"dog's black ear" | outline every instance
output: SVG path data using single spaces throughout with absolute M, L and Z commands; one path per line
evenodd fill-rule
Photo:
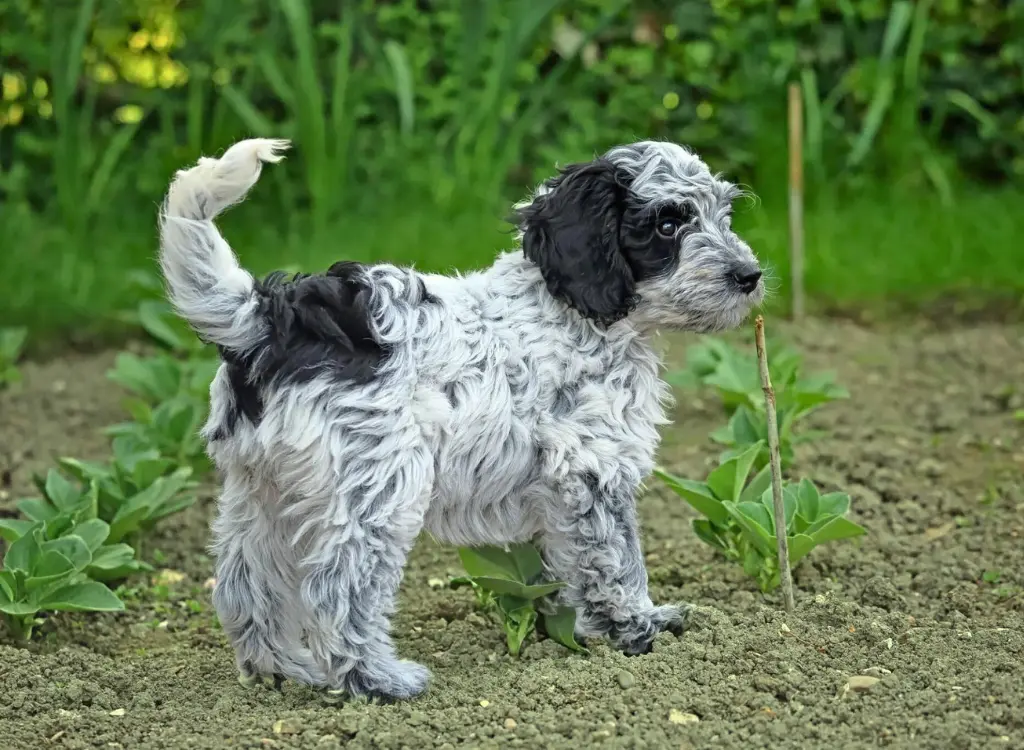
M 586 317 L 607 326 L 625 317 L 636 303 L 635 280 L 631 269 L 621 252 L 619 236 L 626 190 L 614 164 L 599 159 L 592 162 L 571 165 L 547 183 L 548 191 L 517 211 L 513 219 L 523 231 L 523 249 L 526 257 L 538 265 L 550 293 Z

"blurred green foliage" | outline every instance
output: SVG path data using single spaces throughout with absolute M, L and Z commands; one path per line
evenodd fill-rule
M 717 168 L 745 181 L 774 166 L 763 157 L 766 134 L 779 142 L 787 81 L 804 83 L 809 178 L 854 185 L 866 177 L 919 182 L 949 202 L 951 181 L 963 174 L 991 183 L 1024 177 L 1024 3 L 1020 0 L 790 0 L 712 0 L 708 2 L 597 0 L 216 0 L 195 1 L 7 0 L 0 8 L 0 201 L 26 212 L 57 208 L 67 229 L 82 230 L 127 193 L 157 201 L 173 169 L 246 135 L 286 136 L 296 140 L 297 182 L 275 173 L 276 190 L 289 205 L 308 208 L 321 226 L 372 183 L 375 201 L 414 189 L 444 207 L 462 190 L 496 204 L 512 185 L 517 193 L 560 164 L 639 137 L 672 139 L 694 146 Z

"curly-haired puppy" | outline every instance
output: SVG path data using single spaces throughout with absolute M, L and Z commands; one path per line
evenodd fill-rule
M 285 141 L 257 139 L 238 142 L 218 159 L 205 159 L 175 175 L 160 216 L 161 262 L 173 305 L 204 339 L 216 344 L 223 361 L 211 386 L 211 412 L 203 434 L 224 482 L 213 532 L 217 568 L 214 602 L 245 682 L 272 676 L 356 694 L 409 699 L 428 686 L 427 668 L 398 658 L 388 626 L 408 553 L 421 529 L 452 545 L 497 545 L 534 539 L 552 577 L 568 582 L 559 600 L 576 608 L 579 637 L 605 637 L 630 655 L 646 652 L 659 631 L 681 629 L 687 607 L 651 603 L 634 498 L 652 468 L 668 394 L 650 338 L 657 327 L 708 332 L 736 327 L 764 295 L 760 268 L 749 246 L 730 229 L 732 203 L 741 191 L 712 174 L 700 158 L 677 144 L 646 141 L 614 148 L 593 162 L 568 165 L 514 210 L 523 248 L 502 255 L 488 269 L 451 278 L 384 264 L 337 263 L 324 274 L 256 279 L 241 267 L 212 220 L 254 186 L 264 162 L 279 162 Z

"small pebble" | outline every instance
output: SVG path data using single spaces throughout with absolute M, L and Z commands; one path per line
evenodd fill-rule
M 866 675 L 857 675 L 849 678 L 846 684 L 846 691 L 858 691 L 860 692 L 869 690 L 880 682 L 880 678 Z
M 674 724 L 683 725 L 695 723 L 700 721 L 699 717 L 694 714 L 683 712 L 677 709 L 671 709 L 669 716 L 669 721 Z
M 126 714 L 126 708 L 117 708 L 119 709 L 112 710 L 109 715 L 118 717 Z
M 490 705 L 489 701 L 485 699 L 479 701 L 479 705 L 486 708 Z
M 891 674 L 891 670 L 880 666 L 874 666 L 863 670 L 862 674 L 867 676 L 879 678 L 886 675 Z
M 510 718 L 506 718 L 504 723 L 504 727 L 508 730 L 512 730 L 517 727 L 517 723 L 514 719 Z
M 636 678 L 631 672 L 624 670 L 617 671 L 616 678 L 618 683 L 622 689 L 628 689 L 633 687 L 636 683 Z
M 294 719 L 280 719 L 275 721 L 272 728 L 275 734 L 297 734 L 300 730 L 298 721 Z
M 153 579 L 153 583 L 157 585 L 172 586 L 184 580 L 186 576 L 182 572 L 170 569 L 163 569 L 156 574 Z

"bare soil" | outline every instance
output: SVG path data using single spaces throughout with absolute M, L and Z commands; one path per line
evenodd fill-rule
M 852 517 L 870 531 L 866 537 L 816 550 L 795 572 L 799 608 L 792 614 L 692 536 L 689 507 L 655 485 L 639 500 L 653 595 L 657 601 L 686 600 L 702 607 L 684 636 L 662 635 L 650 655 L 628 658 L 595 641 L 589 656 L 574 655 L 548 641 L 532 641 L 518 660 L 507 656 L 499 629 L 475 610 L 470 592 L 436 586 L 459 568 L 455 552 L 423 538 L 408 568 L 394 629 L 401 651 L 433 669 L 434 682 L 422 698 L 396 706 L 353 702 L 333 706 L 300 685 L 243 690 L 209 602 L 210 560 L 204 551 L 213 493 L 162 529 L 147 548 L 160 573 L 128 582 L 123 615 L 54 615 L 26 648 L 0 633 L 0 745 L 11 750 L 50 748 L 200 749 L 229 748 L 608 748 L 1022 748 L 1024 741 L 1024 426 L 1014 413 L 1024 407 L 1024 327 L 988 325 L 939 332 L 923 326 L 884 331 L 832 320 L 775 330 L 805 353 L 809 369 L 834 369 L 853 398 L 826 408 L 812 421 L 830 436 L 800 449 L 793 473 L 853 495 Z M 120 392 L 104 377 L 112 352 L 25 365 L 23 386 L 0 393 L 0 512 L 10 512 L 15 498 L 31 492 L 31 476 L 60 454 L 102 459 L 107 446 L 100 428 L 120 419 Z M 706 437 L 724 418 L 713 394 L 680 392 L 675 426 L 666 431 L 661 461 L 678 474 L 701 479 L 718 450 Z M 670 357 L 681 361 L 687 337 L 668 340 Z

